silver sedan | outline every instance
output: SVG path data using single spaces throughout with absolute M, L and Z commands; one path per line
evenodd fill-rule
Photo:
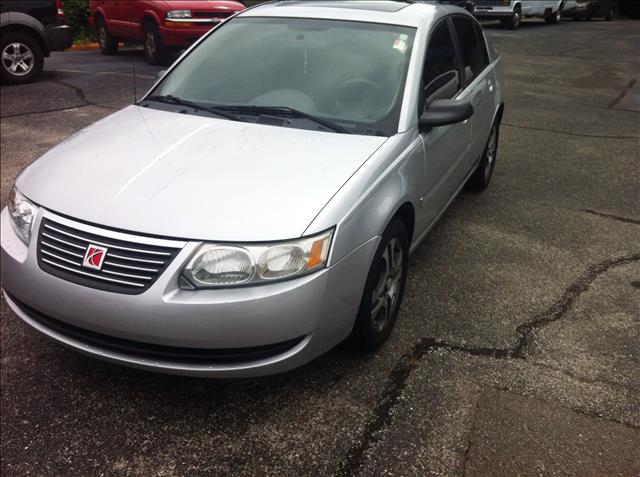
M 142 100 L 73 135 L 26 168 L 17 178 L 8 207 L 1 214 L 2 279 L 5 296 L 12 310 L 29 325 L 67 346 L 105 360 L 160 372 L 209 377 L 254 376 L 286 371 L 310 361 L 347 338 L 361 350 L 375 350 L 390 336 L 400 309 L 411 253 L 464 185 L 480 191 L 488 186 L 494 169 L 503 105 L 502 62 L 475 19 L 461 8 L 436 4 L 377 1 L 373 2 L 280 2 L 249 9 L 222 23 L 181 56 Z

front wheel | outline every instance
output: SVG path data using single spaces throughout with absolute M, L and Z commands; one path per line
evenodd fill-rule
M 469 189 L 480 191 L 485 190 L 489 184 L 494 170 L 498 147 L 499 135 L 499 128 L 498 124 L 494 124 L 490 132 L 489 138 L 484 152 L 476 170 L 469 179 L 467 185 Z
M 615 15 L 615 7 L 611 7 L 608 12 L 607 16 L 605 18 L 606 21 L 612 21 Z
M 397 219 L 393 219 L 383 234 L 369 271 L 359 310 L 351 336 L 352 343 L 359 349 L 365 351 L 373 351 L 384 343 L 393 329 L 400 307 L 404 291 L 408 269 L 408 260 L 409 240 L 404 223 Z
M 520 26 L 522 17 L 520 9 L 515 9 L 512 14 L 509 18 L 504 19 L 500 20 L 504 27 L 514 30 L 517 30 Z
M 1 60 L 1 78 L 4 83 L 11 84 L 24 84 L 33 81 L 42 71 L 44 64 L 44 55 L 38 43 L 33 37 L 26 33 L 22 32 L 10 32 L 2 35 L 0 42 Z
M 113 37 L 109 31 L 105 22 L 102 18 L 98 18 L 97 25 L 98 40 L 100 48 L 103 54 L 108 55 L 115 55 L 118 51 L 118 42 L 117 38 Z
M 144 49 L 146 57 L 151 65 L 163 65 L 166 63 L 168 54 L 164 46 L 157 26 L 153 23 L 146 23 L 144 29 Z
M 561 20 L 562 13 L 562 9 L 560 8 L 553 14 L 545 18 L 545 22 L 548 24 L 559 24 Z

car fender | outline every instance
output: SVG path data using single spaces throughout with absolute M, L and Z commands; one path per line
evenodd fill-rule
M 336 226 L 336 231 L 329 258 L 329 265 L 336 263 L 362 244 L 382 234 L 394 216 L 404 204 L 409 204 L 415 216 L 418 200 L 424 184 L 424 147 L 416 128 L 405 133 L 397 134 L 388 140 L 362 165 L 321 210 L 304 232 L 306 236 Z
M 33 33 L 36 39 L 40 44 L 43 49 L 43 53 L 47 56 L 49 55 L 49 48 L 46 39 L 44 25 L 37 19 L 27 14 L 19 12 L 8 12 L 0 14 L 0 25 L 3 30 L 13 27 L 19 26 L 22 31 L 27 30 Z
M 143 24 L 148 20 L 154 21 L 158 27 L 163 27 L 163 20 L 158 16 L 157 12 L 151 9 L 146 9 L 142 11 L 139 19 L 139 23 L 138 27 L 142 30 Z
M 107 24 L 107 26 L 108 26 L 110 19 L 106 13 L 106 11 L 101 7 L 97 7 L 93 13 L 92 12 L 91 18 L 93 18 L 95 24 L 95 20 L 96 16 L 101 16 Z

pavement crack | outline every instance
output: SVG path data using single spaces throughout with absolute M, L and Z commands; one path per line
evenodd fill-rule
M 120 108 L 115 107 L 97 104 L 80 104 L 80 105 L 68 107 L 58 108 L 28 112 L 19 113 L 8 115 L 0 116 L 0 119 L 9 119 L 37 114 L 47 114 L 51 113 L 69 111 L 83 108 L 91 106 L 94 107 L 112 110 L 116 110 Z
M 54 79 L 50 81 L 70 89 L 74 91 L 79 98 L 87 104 L 93 104 L 86 96 L 82 88 L 73 85 L 64 81 Z
M 604 416 L 603 414 L 560 404 L 556 401 L 549 401 L 549 400 L 537 397 L 534 398 L 526 394 L 515 392 L 507 387 L 497 386 L 489 386 L 489 388 L 513 396 L 521 398 L 532 398 L 542 402 L 549 406 L 558 407 L 569 410 L 575 413 L 589 418 L 601 420 L 617 424 L 636 431 L 640 430 L 640 426 L 624 421 L 610 417 Z
M 626 88 L 622 90 L 620 94 L 616 96 L 612 102 L 608 105 L 608 109 L 614 109 L 617 104 L 621 101 L 623 97 L 627 94 L 629 90 L 633 88 L 636 82 L 635 78 L 628 83 L 628 84 Z
M 463 454 L 462 471 L 462 477 L 466 477 L 467 473 L 467 463 L 469 462 L 473 439 L 476 429 L 475 422 L 476 424 L 476 415 L 477 415 L 480 398 L 480 393 L 478 393 L 474 401 L 471 413 L 471 422 L 470 429 L 468 434 L 466 446 Z
M 527 363 L 531 364 L 535 366 L 555 371 L 583 384 L 595 385 L 599 384 L 622 389 L 626 391 L 631 390 L 635 392 L 640 392 L 640 389 L 636 388 L 636 387 L 600 379 L 592 379 L 582 376 L 576 374 L 561 368 L 549 365 L 549 364 L 539 361 L 527 359 Z
M 406 353 L 401 357 L 391 372 L 380 398 L 373 409 L 372 417 L 366 422 L 360 438 L 347 452 L 336 473 L 340 477 L 349 477 L 357 474 L 363 465 L 367 452 L 379 442 L 383 435 L 384 430 L 389 424 L 412 371 L 416 368 L 423 357 L 432 351 L 442 349 L 449 351 L 460 352 L 473 356 L 487 357 L 497 359 L 526 359 L 525 349 L 532 343 L 537 330 L 560 319 L 570 310 L 577 299 L 585 292 L 598 277 L 611 269 L 640 260 L 640 253 L 632 255 L 619 257 L 604 261 L 591 266 L 566 289 L 561 297 L 546 310 L 529 321 L 516 328 L 519 337 L 513 345 L 507 348 L 483 347 L 473 347 L 443 342 L 431 337 L 424 337 Z M 635 427 L 621 421 L 620 424 Z
M 640 220 L 632 218 L 601 212 L 591 209 L 586 208 L 584 209 L 579 209 L 580 211 L 594 215 L 614 220 L 633 224 L 640 225 Z
M 640 136 L 615 136 L 607 135 L 587 134 L 564 131 L 557 130 L 553 129 L 541 128 L 526 126 L 522 126 L 503 122 L 502 126 L 512 127 L 518 129 L 534 130 L 535 131 L 546 132 L 563 135 L 601 139 L 640 139 Z
M 516 330 L 519 333 L 520 337 L 510 353 L 511 356 L 517 358 L 525 358 L 525 348 L 532 342 L 537 330 L 545 326 L 562 318 L 571 308 L 579 296 L 586 292 L 592 283 L 601 275 L 611 269 L 617 267 L 640 261 L 640 253 L 632 255 L 620 257 L 604 261 L 591 266 L 575 281 L 567 288 L 563 294 L 549 309 L 535 317 L 529 322 L 518 326 Z
M 591 412 L 584 410 L 569 407 L 570 410 L 578 414 L 591 418 L 595 419 L 602 420 L 620 425 L 636 431 L 640 431 L 640 426 L 616 419 L 611 417 L 607 417 L 601 414 L 595 412 Z

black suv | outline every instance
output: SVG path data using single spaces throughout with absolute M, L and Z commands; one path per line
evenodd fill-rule
M 73 39 L 72 31 L 64 22 L 63 4 L 61 0 L 0 0 L 0 68 L 1 78 L 4 83 L 15 84 L 21 84 L 31 82 L 41 73 L 44 62 L 44 57 L 48 57 L 51 51 L 61 51 L 71 46 Z

